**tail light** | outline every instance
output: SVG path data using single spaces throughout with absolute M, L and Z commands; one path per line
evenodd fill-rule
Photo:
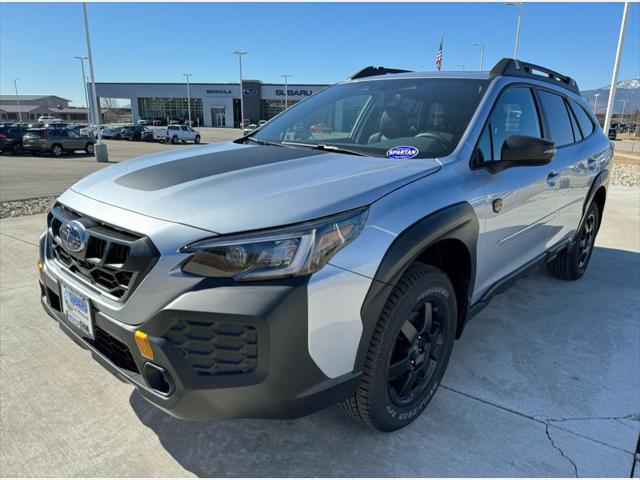
M 8 135 L 4 133 L 0 133 L 0 138 L 4 139 L 8 138 Z

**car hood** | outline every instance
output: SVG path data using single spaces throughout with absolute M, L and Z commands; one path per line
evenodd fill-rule
M 431 174 L 441 167 L 436 159 L 396 160 L 325 152 L 306 148 L 271 146 L 226 142 L 140 157 L 98 171 L 84 178 L 71 187 L 73 191 L 96 200 L 152 217 L 188 225 L 221 234 L 293 224 L 370 204 L 382 196 L 418 178 Z

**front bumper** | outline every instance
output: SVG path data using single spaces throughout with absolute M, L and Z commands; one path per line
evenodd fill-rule
M 58 322 L 62 330 L 79 345 L 92 353 L 92 357 L 118 378 L 135 386 L 143 397 L 163 410 L 179 418 L 204 420 L 237 417 L 272 418 L 294 418 L 307 415 L 346 398 L 354 392 L 361 376 L 352 372 L 332 379 L 324 375 L 309 354 L 307 311 L 307 279 L 299 278 L 267 283 L 236 284 L 205 279 L 194 289 L 178 297 L 141 325 L 133 326 L 119 322 L 100 311 L 97 305 L 92 306 L 96 340 L 85 338 L 80 331 L 67 322 L 60 305 L 60 282 L 46 264 L 40 273 L 41 301 L 46 312 Z M 134 337 L 137 328 L 148 334 L 153 350 L 153 364 L 163 369 L 171 380 L 168 394 L 158 391 L 144 374 L 149 362 L 139 354 Z

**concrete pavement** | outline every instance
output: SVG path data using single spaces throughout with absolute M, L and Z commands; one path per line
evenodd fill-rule
M 160 412 L 96 364 L 87 353 L 69 340 L 39 306 L 36 268 L 37 240 L 45 221 L 44 215 L 0 220 L 0 475 L 5 476 L 506 476 L 630 476 L 640 429 L 640 191 L 612 186 L 595 251 L 587 274 L 577 282 L 563 282 L 540 271 L 521 281 L 507 293 L 499 296 L 472 322 L 456 345 L 444 382 L 424 414 L 404 430 L 389 434 L 375 433 L 351 421 L 337 406 L 302 419 L 289 421 L 233 420 L 213 422 L 185 422 Z
M 194 147 L 194 143 L 173 145 L 154 142 L 138 142 L 122 140 L 104 140 L 108 147 L 110 163 L 97 163 L 95 157 L 82 153 L 69 154 L 59 158 L 48 155 L 36 156 L 22 155 L 18 156 L 0 155 L 0 201 L 17 200 L 21 199 L 59 195 L 71 185 L 88 174 L 111 164 L 144 155 L 175 149 Z M 209 128 L 200 129 L 202 136 L 202 142 L 209 143 L 235 139 L 241 136 L 238 129 Z

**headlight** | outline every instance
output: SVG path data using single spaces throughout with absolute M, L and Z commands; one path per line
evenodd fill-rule
M 230 236 L 208 239 L 183 247 L 180 251 L 184 253 L 193 253 L 181 268 L 185 272 L 202 276 L 243 280 L 270 279 L 309 274 L 321 269 L 334 254 L 358 236 L 364 227 L 368 210 L 365 208 L 352 211 L 287 228 L 239 236 Z

